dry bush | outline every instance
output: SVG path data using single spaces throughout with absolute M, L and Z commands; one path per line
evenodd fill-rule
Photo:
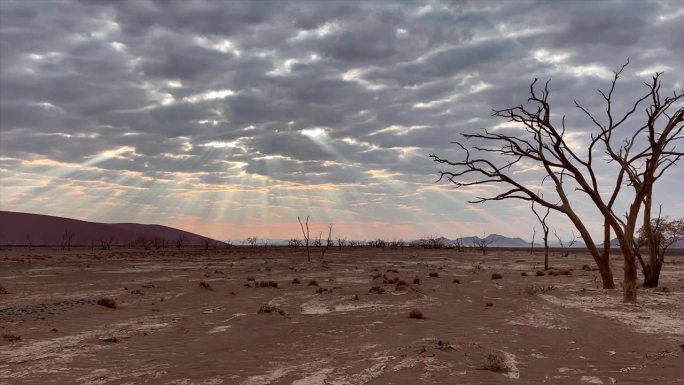
M 522 271 L 521 276 L 528 276 L 527 272 L 523 272 Z
M 385 292 L 385 289 L 379 286 L 373 286 L 369 291 L 370 293 L 381 294 Z
M 267 287 L 278 288 L 278 283 L 274 281 L 262 281 L 260 282 L 259 283 L 259 287 Z
M 96 303 L 98 305 L 113 309 L 118 307 L 117 306 L 116 302 L 114 299 L 106 297 L 101 297 L 103 298 L 98 299 Z
M 551 285 L 543 286 L 539 286 L 531 284 L 529 284 L 525 286 L 524 292 L 529 296 L 533 296 L 542 293 L 551 292 L 549 291 L 555 290 L 555 286 Z
M 9 294 L 9 293 L 4 286 L 0 285 L 0 295 L 2 295 Z
M 413 278 L 413 284 L 417 284 L 416 285 L 420 284 L 420 278 L 416 276 L 416 277 Z
M 499 373 L 506 373 L 510 371 L 510 369 L 506 363 L 504 358 L 500 355 L 496 353 L 488 353 L 486 360 L 482 367 L 483 370 L 487 370 Z
M 314 291 L 318 294 L 323 294 L 327 292 L 332 293 L 332 290 L 325 288 L 319 288 Z
M 397 269 L 387 269 L 386 272 L 399 273 Z
M 247 277 L 247 281 L 250 282 L 248 281 L 252 281 L 256 282 L 255 278 L 250 276 L 251 277 Z
M 491 279 L 495 280 L 498 279 L 502 279 L 503 277 L 501 273 L 492 273 L 491 278 Z
M 562 269 L 558 271 L 559 276 L 560 275 L 565 275 L 567 276 L 572 275 L 572 271 L 568 269 Z
M 429 275 L 430 278 L 435 278 L 439 277 L 439 274 L 436 272 L 430 272 Z
M 378 273 L 376 274 L 375 274 L 371 276 L 372 280 L 374 280 L 381 277 L 382 275 Z
M 493 303 L 492 302 L 488 302 L 484 305 L 487 307 L 492 307 L 493 305 Z
M 543 276 L 547 274 L 542 270 L 537 270 L 536 273 L 537 276 Z
M 452 283 L 460 284 L 461 283 L 460 280 L 455 278 L 455 279 L 452 280 Z
M 12 333 L 8 332 L 2 335 L 3 338 L 9 342 L 16 342 L 21 340 L 21 337 Z
M 582 265 L 582 270 L 587 271 L 591 271 L 591 266 L 587 264 L 583 264 L 585 265 Z
M 265 314 L 276 313 L 286 317 L 287 313 L 287 312 L 273 305 L 267 304 L 265 304 L 261 306 L 262 307 L 258 310 L 258 314 Z
M 299 278 L 295 278 L 292 280 L 292 284 L 301 284 L 301 282 Z
M 360 300 L 359 299 L 358 295 L 356 295 L 351 299 L 356 301 Z
M 409 318 L 414 319 L 423 319 L 423 315 L 421 311 L 418 309 L 413 308 L 409 313 Z
M 309 280 L 308 286 L 319 286 L 316 280 L 311 280 L 310 282 Z
M 199 283 L 199 287 L 202 289 L 209 290 L 213 290 L 210 284 L 206 282 L 202 281 Z

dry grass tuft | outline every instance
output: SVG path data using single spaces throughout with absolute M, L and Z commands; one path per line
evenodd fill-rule
M 511 370 L 506 363 L 504 358 L 500 355 L 495 353 L 489 353 L 486 359 L 486 361 L 482 367 L 483 370 L 487 370 L 499 373 L 507 373 Z
M 8 332 L 2 335 L 3 339 L 4 339 L 9 342 L 13 343 L 21 340 L 21 337 L 12 333 Z
M 301 282 L 299 278 L 295 278 L 292 280 L 292 284 L 301 284 Z
M 117 306 L 116 302 L 114 299 L 106 297 L 101 297 L 103 298 L 98 299 L 97 304 L 98 305 L 113 309 L 118 307 Z
M 527 272 L 523 272 L 522 271 L 521 276 L 528 276 Z
M 317 286 L 317 287 L 319 286 L 316 280 L 311 280 L 310 282 L 309 280 L 308 286 Z
M 263 304 L 265 305 L 262 305 L 257 314 L 266 314 L 275 313 L 279 314 L 283 316 L 287 316 L 287 312 L 281 309 L 276 306 L 268 304 Z
M 430 278 L 437 278 L 439 277 L 439 273 L 435 272 L 430 272 L 429 275 Z
M 409 318 L 414 319 L 423 319 L 423 315 L 421 311 L 418 309 L 413 308 L 409 313 Z
M 492 279 L 494 280 L 498 279 L 502 279 L 503 277 L 504 276 L 500 273 L 492 273 L 491 278 Z
M 452 280 L 452 283 L 461 284 L 460 280 L 456 278 Z
M 2 295 L 9 294 L 9 293 L 4 286 L 0 285 L 0 295 Z
M 417 284 L 416 285 L 420 284 L 420 282 L 421 282 L 419 277 L 417 276 L 413 278 L 413 284 Z
M 534 273 L 538 276 L 544 276 L 545 274 L 546 273 L 542 270 L 539 270 Z
M 488 302 L 484 305 L 487 307 L 493 307 L 493 303 L 492 302 Z
M 529 284 L 525 286 L 524 292 L 529 296 L 533 296 L 542 293 L 551 292 L 549 291 L 555 290 L 555 286 L 551 285 L 545 286 L 539 286 L 531 284 Z
M 250 276 L 251 277 L 247 277 L 247 281 L 249 282 L 250 281 L 254 281 L 254 282 L 256 281 L 255 278 Z
M 582 270 L 587 271 L 591 271 L 591 266 L 587 264 L 583 264 L 585 265 L 582 265 Z
M 377 294 L 381 294 L 385 292 L 385 289 L 379 286 L 374 286 L 368 291 L 371 293 Z
M 359 300 L 359 296 L 357 295 L 356 295 L 351 299 L 357 301 Z
M 209 290 L 213 290 L 210 284 L 206 282 L 202 281 L 199 283 L 199 287 L 202 289 Z
M 387 269 L 386 272 L 398 273 L 397 274 L 400 272 L 396 269 Z
M 274 281 L 262 281 L 260 282 L 259 283 L 259 287 L 267 287 L 278 288 L 278 283 Z

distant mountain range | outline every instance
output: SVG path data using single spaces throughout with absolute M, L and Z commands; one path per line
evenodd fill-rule
M 0 211 L 0 245 L 62 245 L 66 238 L 71 237 L 70 243 L 72 246 L 79 245 L 90 245 L 94 243 L 99 246 L 103 242 L 108 242 L 112 245 L 123 245 L 138 242 L 165 242 L 169 245 L 175 245 L 176 240 L 183 236 L 183 243 L 187 245 L 200 245 L 209 238 L 197 234 L 165 226 L 152 224 L 122 223 L 106 224 L 53 216 L 16 212 Z M 216 241 L 209 239 L 212 243 Z

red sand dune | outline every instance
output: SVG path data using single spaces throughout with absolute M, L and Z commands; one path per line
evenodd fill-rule
M 108 239 L 113 237 L 112 245 L 123 245 L 143 237 L 149 242 L 153 238 L 166 239 L 173 245 L 180 234 L 186 237 L 186 244 L 201 244 L 206 237 L 196 234 L 164 226 L 151 224 L 123 223 L 110 224 L 91 222 L 53 216 L 16 212 L 0 211 L 0 245 L 61 245 L 65 232 L 70 232 L 74 234 L 71 245 L 90 245 L 92 241 L 99 245 L 101 239 Z

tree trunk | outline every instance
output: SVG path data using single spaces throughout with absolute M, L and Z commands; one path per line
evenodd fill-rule
M 645 276 L 643 286 L 645 287 L 649 287 L 653 288 L 658 287 L 659 281 L 659 276 L 661 271 L 662 265 L 662 261 L 655 260 L 655 266 L 648 266 L 650 267 L 648 272 L 645 271 L 644 274 Z
M 567 211 L 566 213 L 579 232 L 590 254 L 593 258 L 599 270 L 602 279 L 603 289 L 614 289 L 615 286 L 610 264 L 609 256 L 604 256 L 599 253 L 599 251 L 589 233 L 589 232 L 580 219 L 573 211 Z

